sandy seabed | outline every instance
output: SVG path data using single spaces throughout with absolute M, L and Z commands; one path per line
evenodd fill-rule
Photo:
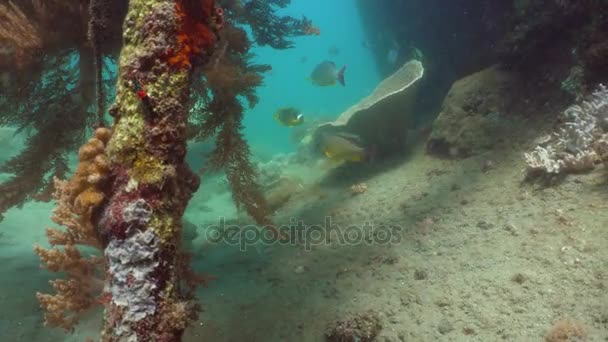
M 242 252 L 237 246 L 214 245 L 198 239 L 193 242 L 196 249 L 195 270 L 215 274 L 219 278 L 197 293 L 204 306 L 199 322 L 187 331 L 184 341 L 323 341 L 325 331 L 335 320 L 371 310 L 377 313 L 383 326 L 377 341 L 543 341 L 547 332 L 560 319 L 569 318 L 583 325 L 589 341 L 608 341 L 608 171 L 600 167 L 590 174 L 569 176 L 561 184 L 550 187 L 522 183 L 523 151 L 530 148 L 529 144 L 511 141 L 490 153 L 461 160 L 443 160 L 426 155 L 421 147 L 414 148 L 407 159 L 374 166 L 383 170 L 371 176 L 345 175 L 341 181 L 288 203 L 277 215 L 277 222 L 287 222 L 294 216 L 308 225 L 323 223 L 328 216 L 340 230 L 350 225 L 362 227 L 366 222 L 390 234 L 391 243 L 378 243 L 378 237 L 347 244 L 336 239 L 309 247 L 303 245 L 255 245 Z M 85 315 L 76 331 L 68 335 L 42 327 L 42 315 L 33 293 L 50 290 L 47 281 L 55 276 L 40 270 L 38 260 L 31 250 L 32 243 L 45 243 L 43 227 L 51 225 L 49 204 L 28 204 L 23 209 L 11 211 L 0 227 L 2 245 L 0 290 L 0 328 L 6 341 L 80 341 L 97 337 L 101 322 L 100 311 Z M 195 223 L 209 221 L 214 212 L 197 212 L 197 205 L 192 205 L 187 215 Z M 349 186 L 365 182 L 368 191 L 353 197 Z

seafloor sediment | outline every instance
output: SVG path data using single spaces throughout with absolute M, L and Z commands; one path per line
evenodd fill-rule
M 334 225 L 360 225 L 364 222 L 389 225 L 399 242 L 391 244 L 365 243 L 344 246 L 337 241 L 313 246 L 309 252 L 302 246 L 257 246 L 241 253 L 236 247 L 206 244 L 198 238 L 193 243 L 198 253 L 194 267 L 219 277 L 209 288 L 198 291 L 204 307 L 200 322 L 188 331 L 184 341 L 323 341 L 326 330 L 335 320 L 369 310 L 377 312 L 383 327 L 378 337 L 378 341 L 540 341 L 557 320 L 569 317 L 584 326 L 590 341 L 601 341 L 608 337 L 606 280 L 608 235 L 604 232 L 608 221 L 606 170 L 601 168 L 590 174 L 569 176 L 558 186 L 545 188 L 522 182 L 522 152 L 529 149 L 541 126 L 527 123 L 527 132 L 515 140 L 499 144 L 490 152 L 461 160 L 438 159 L 424 154 L 422 146 L 415 147 L 406 159 L 373 164 L 377 175 L 349 178 L 354 182 L 324 187 L 290 202 L 278 212 L 279 221 L 287 222 L 290 217 L 298 217 L 308 224 L 319 223 L 331 215 Z M 3 260 L 2 297 L 1 319 L 3 331 L 8 331 L 14 341 L 75 341 L 97 335 L 99 318 L 94 313 L 71 335 L 64 337 L 61 332 L 44 329 L 35 297 L 23 295 L 41 287 L 50 276 L 39 272 L 36 257 L 22 254 L 33 239 L 17 228 L 38 216 L 44 217 L 49 209 L 36 205 L 27 205 L 28 218 L 21 217 L 18 211 L 7 217 L 3 240 Z M 209 212 L 191 207 L 187 217 L 209 220 Z M 353 197 L 350 186 L 362 182 L 366 183 L 367 191 Z M 36 230 L 35 241 L 43 241 L 42 232 Z

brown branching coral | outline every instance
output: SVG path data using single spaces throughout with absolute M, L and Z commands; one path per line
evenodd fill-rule
M 86 25 L 80 18 L 80 5 L 76 6 L 74 2 L 57 0 L 44 2 L 34 1 L 8 2 L 2 6 L 12 6 L 25 15 L 22 19 L 31 26 L 40 28 L 44 37 L 43 44 L 34 59 L 20 61 L 27 62 L 27 68 L 22 70 L 14 68 L 12 56 L 7 70 L 2 73 L 8 86 L 0 94 L 0 125 L 18 128 L 16 133 L 27 134 L 26 148 L 15 157 L 0 167 L 1 172 L 15 174 L 12 178 L 0 185 L 0 216 L 11 207 L 18 206 L 31 199 L 49 201 L 53 190 L 53 177 L 64 178 L 69 169 L 67 163 L 67 153 L 76 149 L 82 142 L 86 130 L 96 125 L 101 121 L 104 105 L 111 97 L 106 95 L 113 86 L 112 58 L 112 53 L 116 53 L 116 38 L 121 26 L 116 27 L 116 18 L 124 14 L 124 4 L 113 3 L 112 14 L 103 14 L 103 18 L 113 18 L 103 22 L 114 27 L 104 27 L 104 32 L 98 39 L 103 51 L 108 53 L 105 60 L 97 61 L 86 39 Z M 101 74 L 101 70 L 95 71 L 98 65 L 103 69 L 105 76 L 100 86 L 95 74 Z M 97 89 L 97 111 L 91 110 Z M 6 35 L 10 35 L 12 31 L 4 31 L 0 35 L 0 40 Z M 58 23 L 52 24 L 58 17 L 63 17 Z M 54 39 L 60 40 L 60 44 L 53 44 Z
M 230 0 L 226 1 L 226 8 L 232 12 L 232 16 L 236 22 L 250 26 L 253 34 L 255 42 L 261 46 L 267 45 L 277 49 L 284 49 L 292 47 L 292 42 L 287 38 L 299 35 L 317 35 L 319 31 L 306 17 L 298 19 L 288 16 L 280 16 L 275 13 L 278 9 L 286 7 L 292 0 L 258 0 L 240 1 Z
M 42 38 L 40 37 L 39 28 L 32 23 L 27 17 L 23 10 L 10 1 L 4 3 L 0 3 L 0 43 L 6 47 L 0 50 L 0 67 L 4 64 L 7 68 L 10 64 L 11 59 L 18 67 L 25 61 L 31 59 L 35 52 L 42 47 Z
M 194 115 L 200 122 L 193 125 L 198 128 L 193 134 L 195 138 L 201 140 L 216 137 L 216 147 L 210 158 L 211 168 L 225 171 L 231 188 L 236 207 L 242 208 L 260 225 L 271 226 L 270 213 L 267 202 L 257 182 L 257 173 L 249 158 L 251 153 L 248 145 L 242 134 L 242 124 L 245 108 L 240 99 L 244 98 L 250 108 L 256 105 L 258 100 L 255 90 L 263 81 L 263 73 L 270 70 L 270 66 L 251 63 L 253 56 L 250 51 L 252 45 L 241 25 L 249 25 L 254 35 L 255 43 L 281 49 L 292 47 L 288 37 L 305 34 L 312 24 L 305 18 L 300 20 L 290 17 L 281 17 L 276 14 L 276 9 L 287 6 L 289 0 L 261 1 L 254 0 L 243 3 L 235 1 L 224 1 L 220 3 L 226 12 L 227 21 L 221 33 L 220 44 L 210 62 L 202 69 L 202 77 L 195 81 L 195 88 L 207 89 L 193 94 L 204 94 L 192 100 L 194 107 Z
M 0 185 L 0 215 L 13 206 L 18 206 L 31 199 L 49 199 L 49 194 L 52 193 L 53 177 L 64 178 L 68 169 L 66 159 L 67 152 L 76 149 L 83 139 L 86 130 L 91 124 L 89 115 L 86 110 L 88 104 L 84 100 L 89 89 L 80 85 L 81 76 L 78 71 L 80 66 L 70 67 L 70 61 L 74 58 L 74 53 L 68 51 L 59 55 L 45 57 L 40 69 L 34 69 L 17 77 L 13 86 L 0 96 L 0 125 L 17 127 L 17 132 L 29 132 L 25 148 L 17 155 L 0 166 L 0 171 L 15 175 Z
M 215 170 L 225 170 L 232 192 L 234 200 L 238 208 L 244 208 L 255 220 L 259 224 L 266 225 L 270 223 L 266 201 L 256 180 L 257 173 L 250 161 L 250 149 L 241 132 L 242 128 L 241 124 L 244 108 L 238 99 L 238 95 L 244 95 L 253 105 L 257 100 L 252 89 L 261 83 L 261 77 L 255 72 L 246 73 L 245 67 L 224 61 L 205 73 L 207 77 L 207 85 L 211 91 L 213 99 L 209 103 L 207 109 L 209 114 L 200 131 L 200 138 L 207 138 L 216 134 L 216 148 L 213 152 L 209 162 Z M 221 72 L 226 69 L 226 73 Z
M 52 248 L 48 249 L 36 245 L 34 249 L 47 269 L 54 272 L 64 272 L 69 276 L 69 280 L 57 280 L 50 282 L 57 294 L 53 295 L 38 293 L 37 296 L 45 313 L 45 324 L 70 330 L 78 322 L 78 314 L 99 303 L 99 297 L 102 287 L 99 272 L 103 259 L 95 256 L 85 257 L 76 246 L 89 246 L 101 248 L 101 243 L 91 220 L 94 211 L 106 197 L 102 189 L 110 169 L 108 160 L 105 156 L 105 147 L 110 137 L 110 131 L 105 128 L 99 128 L 91 139 L 79 150 L 79 166 L 70 181 L 61 181 L 55 178 L 55 190 L 54 197 L 57 202 L 52 218 L 54 222 L 64 227 L 64 230 L 54 229 L 47 229 L 47 235 Z M 56 246 L 63 246 L 62 250 Z
M 3 0 L 0 4 L 0 46 L 4 46 L 0 53 L 0 70 L 4 69 L 9 70 L 17 67 L 22 70 L 38 63 L 41 55 L 54 54 L 69 49 L 78 49 L 87 44 L 87 24 L 91 23 L 91 27 L 99 28 L 97 37 L 93 37 L 95 42 L 101 42 L 106 52 L 116 55 L 121 44 L 120 35 L 127 2 L 115 0 L 95 0 L 91 2 L 91 7 L 94 18 L 89 22 L 89 0 L 76 1 L 62 0 Z
M 78 2 L 59 0 L 48 1 L 32 0 L 14 1 L 10 0 L 0 3 L 0 44 L 6 47 L 4 52 L 0 54 L 0 69 L 7 69 L 16 67 L 22 69 L 36 62 L 41 54 L 49 52 L 60 51 L 69 45 L 73 48 L 73 41 L 85 41 L 82 32 L 81 8 Z

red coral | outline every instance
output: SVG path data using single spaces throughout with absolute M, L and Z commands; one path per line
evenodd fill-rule
M 214 0 L 200 0 L 200 2 L 196 2 L 196 6 L 189 6 L 183 1 L 176 1 L 176 13 L 181 23 L 177 38 L 178 47 L 172 56 L 168 58 L 168 62 L 171 66 L 182 69 L 189 69 L 192 65 L 192 58 L 201 54 L 205 51 L 211 49 L 215 43 L 215 35 L 210 25 L 213 21 L 216 14 Z

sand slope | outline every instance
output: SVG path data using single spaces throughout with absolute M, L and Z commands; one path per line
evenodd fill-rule
M 324 186 L 314 194 L 288 204 L 278 215 L 278 222 L 288 222 L 293 215 L 308 224 L 321 223 L 329 215 L 335 225 L 361 225 L 366 221 L 387 227 L 393 238 L 393 244 L 361 243 L 343 246 L 337 240 L 305 250 L 304 246 L 258 246 L 242 253 L 237 247 L 205 244 L 199 239 L 195 269 L 220 276 L 209 288 L 198 291 L 205 308 L 199 323 L 188 331 L 184 341 L 323 341 L 325 328 L 332 321 L 350 314 L 371 309 L 379 312 L 383 326 L 378 341 L 541 341 L 553 322 L 565 317 L 576 319 L 586 326 L 589 341 L 605 341 L 608 337 L 608 296 L 606 271 L 608 267 L 608 172 L 600 168 L 590 175 L 571 176 L 558 186 L 547 188 L 521 183 L 524 164 L 521 155 L 531 144 L 511 141 L 498 146 L 494 153 L 461 160 L 442 160 L 427 156 L 418 146 L 407 159 L 373 167 L 385 170 L 370 177 L 345 174 L 337 178 L 343 181 Z M 1 224 L 2 239 L 0 309 L 0 327 L 15 341 L 82 341 L 87 337 L 96 337 L 100 322 L 99 312 L 84 317 L 75 334 L 69 335 L 42 327 L 42 317 L 34 296 L 35 291 L 48 290 L 47 280 L 54 276 L 41 271 L 30 247 L 33 242 L 44 242 L 43 228 L 49 221 L 50 205 L 32 204 L 21 210 L 12 210 Z M 210 211 L 197 212 L 201 206 L 194 203 L 186 216 L 195 224 L 210 222 Z M 351 196 L 349 186 L 363 180 L 369 189 L 361 195 Z

